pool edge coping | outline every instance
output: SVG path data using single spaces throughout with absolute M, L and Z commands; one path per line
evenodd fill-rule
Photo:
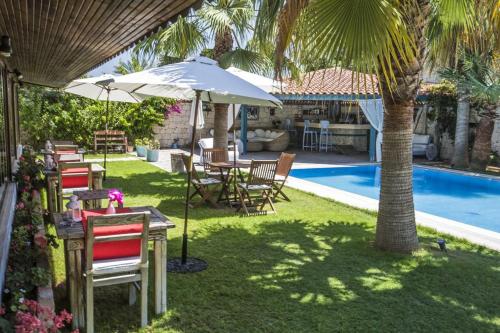
M 436 230 L 436 231 L 449 234 L 455 237 L 465 239 L 475 244 L 481 245 L 500 252 L 500 233 L 478 227 L 473 226 L 457 221 L 415 210 L 416 224 L 423 226 Z M 287 186 L 322 197 L 334 200 L 354 207 L 371 211 L 377 212 L 379 201 L 365 196 L 323 185 L 291 176 L 289 176 L 286 183 Z

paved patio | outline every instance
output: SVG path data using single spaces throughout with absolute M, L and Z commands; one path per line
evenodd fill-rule
M 342 154 L 334 152 L 316 152 L 297 150 L 292 150 L 290 151 L 297 154 L 293 168 L 304 168 L 325 167 L 346 164 L 350 164 L 369 163 L 369 158 L 367 153 L 350 152 L 349 154 Z M 160 157 L 158 162 L 151 163 L 167 171 L 171 171 L 170 155 L 173 153 L 189 153 L 188 149 L 166 149 L 160 151 Z M 277 159 L 281 152 L 255 152 L 240 156 L 240 160 L 264 160 Z M 195 152 L 194 162 L 199 161 L 199 151 L 198 148 Z

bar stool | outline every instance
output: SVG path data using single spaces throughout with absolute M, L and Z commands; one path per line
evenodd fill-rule
M 307 149 L 305 148 L 309 148 L 311 151 L 316 149 L 318 142 L 318 140 L 317 131 L 314 130 L 310 128 L 310 121 L 305 119 L 304 123 L 303 140 L 302 145 L 302 149 L 305 150 Z
M 329 147 L 333 147 L 333 143 L 331 139 L 333 137 L 333 133 L 331 131 L 330 133 L 329 125 L 329 121 L 327 120 L 321 120 L 320 123 L 319 145 L 319 151 L 322 151 L 323 149 L 327 152 Z
M 286 118 L 285 120 L 285 124 L 284 128 L 289 134 L 290 138 L 292 138 L 295 140 L 293 141 L 298 141 L 297 138 L 297 131 L 295 127 L 294 125 L 293 127 L 292 121 L 290 118 Z M 297 142 L 296 142 L 297 144 L 299 143 Z

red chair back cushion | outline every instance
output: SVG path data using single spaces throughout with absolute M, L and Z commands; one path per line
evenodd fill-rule
M 97 243 L 94 244 L 93 255 L 94 260 L 114 259 L 119 258 L 135 256 L 139 256 L 141 251 L 141 239 L 133 239 L 135 240 L 116 241 Z M 128 225 L 94 227 L 94 236 L 105 236 L 121 234 L 142 232 L 143 226 L 142 224 L 132 224 Z M 106 209 L 97 209 L 95 210 L 84 210 L 82 213 L 82 220 L 85 233 L 87 230 L 87 220 L 88 216 L 97 216 L 106 215 Z M 133 211 L 128 208 L 117 208 L 116 213 L 129 213 Z
M 70 168 L 62 171 L 62 189 L 88 187 L 88 168 Z

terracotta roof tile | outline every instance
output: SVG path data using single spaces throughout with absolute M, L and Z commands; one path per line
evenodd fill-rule
M 348 95 L 355 94 L 378 94 L 377 81 L 375 75 L 361 74 L 357 75 L 357 73 L 347 69 L 339 68 L 329 68 L 306 73 L 300 81 L 295 81 L 289 80 L 285 81 L 286 84 L 283 89 L 283 94 L 344 94 Z M 358 80 L 359 82 L 359 90 L 358 87 Z

